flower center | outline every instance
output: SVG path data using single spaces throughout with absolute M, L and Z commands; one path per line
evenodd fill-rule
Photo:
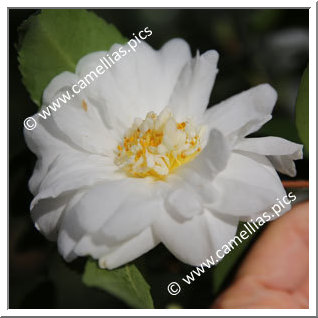
M 136 118 L 131 128 L 127 130 L 122 143 L 119 143 L 115 152 L 115 164 L 124 169 L 129 176 L 137 177 L 141 178 L 151 176 L 157 179 L 162 179 L 178 167 L 192 160 L 202 149 L 202 138 L 205 131 L 205 127 L 194 127 L 190 120 L 178 123 L 169 109 L 165 108 L 158 116 L 153 112 L 149 112 L 144 120 Z

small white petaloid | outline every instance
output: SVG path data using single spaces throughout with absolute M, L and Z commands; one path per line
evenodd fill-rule
M 239 220 L 254 220 L 286 194 L 276 171 L 292 176 L 296 174 L 294 160 L 302 158 L 302 146 L 277 137 L 245 138 L 269 120 L 277 98 L 275 90 L 267 84 L 260 85 L 232 97 L 207 109 L 210 94 L 217 72 L 218 54 L 213 50 L 192 58 L 188 44 L 180 39 L 174 39 L 165 44 L 158 52 L 144 43 L 139 44 L 137 51 L 123 58 L 89 86 L 49 118 L 38 122 L 38 126 L 32 131 L 25 130 L 26 143 L 38 158 L 29 186 L 34 198 L 31 204 L 31 214 L 36 226 L 48 239 L 57 240 L 59 251 L 68 262 L 79 256 L 90 255 L 98 260 L 101 267 L 112 269 L 131 261 L 153 248 L 161 242 L 180 260 L 190 265 L 199 265 L 235 235 Z M 96 68 L 100 59 L 118 49 L 119 45 L 114 45 L 109 52 L 97 52 L 89 54 L 79 61 L 75 73 L 65 72 L 55 77 L 44 91 L 43 106 L 50 104 L 63 91 L 70 88 L 82 78 Z M 291 207 L 286 204 L 285 212 Z

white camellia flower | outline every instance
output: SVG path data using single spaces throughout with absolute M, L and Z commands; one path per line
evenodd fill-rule
M 286 194 L 276 170 L 293 177 L 296 173 L 293 160 L 302 158 L 302 146 L 277 137 L 245 138 L 269 120 L 277 97 L 275 90 L 267 84 L 260 85 L 232 97 L 208 109 L 209 96 L 217 73 L 218 52 L 210 51 L 192 58 L 188 44 L 180 39 L 174 39 L 165 44 L 159 51 L 155 51 L 145 43 L 139 45 L 136 52 L 128 54 L 115 64 L 81 93 L 55 112 L 48 119 L 40 121 L 34 131 L 25 131 L 25 137 L 28 145 L 38 158 L 29 186 L 35 197 L 31 204 L 31 214 L 38 230 L 51 240 L 57 240 L 59 251 L 68 262 L 79 256 L 90 255 L 99 261 L 100 267 L 112 269 L 131 261 L 153 248 L 161 242 L 179 259 L 187 264 L 198 265 L 235 236 L 239 220 L 254 219 L 268 209 Z M 119 45 L 114 45 L 109 52 L 97 52 L 89 54 L 79 61 L 75 73 L 65 72 L 55 77 L 44 91 L 43 108 L 97 67 L 102 56 L 118 50 Z

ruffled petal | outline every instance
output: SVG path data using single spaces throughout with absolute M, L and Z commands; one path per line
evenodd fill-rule
M 212 129 L 218 129 L 226 136 L 233 134 L 243 137 L 259 129 L 261 122 L 262 126 L 266 121 L 270 120 L 272 111 L 277 99 L 277 93 L 269 84 L 262 84 L 234 96 L 210 108 L 206 111 L 202 120 L 206 124 Z
M 83 236 L 81 229 L 75 221 L 67 232 L 65 226 L 65 220 L 69 219 L 69 215 L 74 211 L 74 207 L 78 204 L 84 195 L 86 190 L 81 190 L 74 193 L 70 193 L 70 198 L 67 203 L 57 227 L 56 231 L 58 232 L 57 240 L 57 244 L 59 252 L 65 259 L 66 261 L 70 261 L 76 258 L 77 256 L 73 251 L 74 247 L 79 239 Z
M 178 120 L 184 120 L 186 116 L 196 119 L 200 118 L 207 107 L 212 87 L 213 87 L 216 75 L 218 71 L 217 67 L 218 55 L 217 51 L 210 50 L 200 56 L 199 54 L 189 62 L 187 64 L 183 69 L 173 93 L 169 102 L 169 108 L 171 108 Z
M 177 219 L 181 217 L 181 220 L 186 219 L 191 219 L 194 215 L 198 214 L 203 211 L 202 203 L 200 197 L 191 187 L 183 186 L 182 187 L 175 189 L 167 198 L 165 202 L 165 206 L 167 210 L 171 215 Z
M 180 39 L 175 39 L 168 42 L 158 51 L 153 50 L 147 43 L 143 42 L 138 45 L 135 52 L 126 53 L 132 49 L 127 45 L 122 46 L 117 44 L 112 47 L 109 52 L 98 52 L 90 54 L 81 59 L 77 66 L 76 72 L 79 77 L 83 77 L 93 70 L 109 57 L 121 51 L 127 54 L 121 53 L 121 58 L 101 75 L 91 84 L 86 89 L 86 93 L 94 104 L 98 105 L 104 121 L 109 129 L 116 131 L 121 135 L 130 126 L 136 117 L 144 118 L 149 111 L 153 111 L 159 113 L 167 105 L 180 72 L 184 65 L 191 57 L 190 49 L 187 43 Z
M 231 152 L 228 143 L 226 139 L 220 131 L 214 129 L 210 131 L 210 132 L 207 144 L 200 154 L 196 157 L 192 161 L 181 167 L 178 174 L 188 180 L 191 180 L 193 173 L 199 174 L 203 178 L 212 181 L 220 171 L 222 171 L 226 166 Z
M 38 191 L 31 204 L 31 209 L 41 200 L 49 198 L 55 198 L 62 194 L 72 190 L 76 190 L 96 184 L 99 182 L 111 179 L 115 179 L 120 177 L 120 175 L 116 175 L 116 168 L 109 158 L 96 155 L 90 155 L 73 151 L 75 152 L 65 152 L 62 154 L 58 155 L 52 163 L 46 174 L 41 181 Z
M 208 258 L 215 254 L 216 250 L 231 239 L 235 233 L 237 227 L 238 219 L 236 218 L 230 218 L 225 221 L 206 210 L 203 214 L 197 215 L 188 221 L 182 222 L 177 221 L 168 214 L 164 214 L 158 219 L 154 225 L 154 233 L 162 242 L 177 258 L 186 263 L 195 266 L 199 265 Z M 218 234 L 214 233 L 215 227 Z
M 111 154 L 117 143 L 114 137 L 106 127 L 95 105 L 89 101 L 84 91 L 77 95 L 72 93 L 72 86 L 78 82 L 79 78 L 74 74 L 67 72 L 63 72 L 52 80 L 44 92 L 44 99 L 45 103 L 39 113 L 43 115 L 43 111 L 48 111 L 47 107 L 49 107 L 51 115 L 46 120 L 56 124 L 50 123 L 53 130 L 59 130 L 59 134 L 63 135 L 67 139 L 85 151 L 97 154 L 107 155 Z M 59 100 L 59 107 L 55 106 L 56 111 L 52 110 L 49 106 L 54 106 L 55 100 Z M 68 91 L 70 98 L 64 98 L 65 104 L 60 99 L 63 99 L 63 93 L 66 97 Z
M 106 181 L 95 186 L 86 191 L 85 195 L 82 198 L 67 215 L 63 221 L 62 226 L 66 231 L 72 233 L 72 228 L 76 226 L 81 233 L 80 237 L 87 233 L 97 233 L 102 227 L 118 209 L 122 201 L 125 201 L 130 195 L 131 188 L 126 186 L 129 182 L 129 180 L 114 180 Z
M 85 195 L 79 201 L 65 216 L 62 221 L 58 241 L 60 250 L 65 259 L 69 259 L 70 254 L 80 252 L 82 256 L 84 252 L 89 251 L 85 248 L 90 244 L 98 247 L 102 254 L 126 240 L 134 237 L 148 227 L 153 221 L 160 214 L 162 210 L 160 202 L 154 197 L 151 185 L 146 185 L 139 179 L 126 179 L 104 182 L 97 185 L 86 191 Z M 103 237 L 103 242 L 96 242 L 96 236 Z M 108 248 L 104 251 L 105 246 Z
M 86 256 L 91 255 L 94 259 L 98 259 L 107 253 L 108 253 L 116 248 L 119 244 L 115 245 L 112 245 L 108 243 L 106 239 L 101 232 L 98 232 L 94 233 L 89 233 L 82 236 L 80 240 L 72 247 L 72 253 L 78 256 Z
M 225 215 L 220 215 L 214 214 L 210 211 L 204 215 L 206 215 L 207 226 L 209 231 L 209 236 L 214 248 L 212 256 L 216 255 L 216 251 L 229 242 L 235 236 L 239 222 L 239 218 L 235 216 Z
M 219 191 L 218 200 L 209 206 L 211 210 L 218 213 L 238 216 L 243 218 L 253 216 L 253 214 L 260 213 L 267 210 L 281 198 L 286 194 L 277 173 L 268 159 L 264 156 L 250 153 L 246 154 L 232 153 L 226 169 L 219 174 L 214 180 L 215 184 Z
M 58 238 L 57 243 L 59 253 L 62 255 L 65 260 L 65 261 L 69 262 L 75 259 L 77 256 L 73 251 L 73 250 L 76 245 L 77 241 L 74 236 L 73 236 L 68 232 L 63 229 L 61 229 L 58 234 Z M 80 237 L 77 239 L 80 240 Z
M 299 144 L 291 142 L 281 138 L 277 137 L 265 137 L 261 138 L 250 138 L 244 139 L 237 144 L 236 147 L 237 150 L 251 152 L 267 156 L 277 171 L 293 177 L 296 175 L 296 170 L 294 160 L 302 159 L 302 150 L 303 146 Z
M 113 216 L 104 224 L 102 231 L 107 239 L 112 242 L 120 242 L 134 236 L 152 224 L 157 217 L 164 211 L 163 206 L 163 199 L 160 197 L 155 197 L 152 193 L 145 190 L 143 184 L 131 183 L 129 191 L 130 195 L 123 199 L 119 197 L 120 204 Z
M 99 266 L 102 268 L 113 269 L 123 265 L 137 258 L 155 247 L 160 241 L 155 237 L 151 228 L 147 228 L 141 232 L 136 236 L 121 244 L 109 253 L 103 256 L 99 260 Z
M 211 130 L 208 141 L 206 146 L 199 155 L 190 162 L 185 165 L 180 167 L 176 175 L 172 175 L 168 180 L 171 185 L 170 193 L 166 200 L 166 208 L 171 215 L 176 218 L 189 219 L 195 215 L 203 212 L 203 209 L 206 204 L 212 202 L 217 194 L 213 186 L 212 182 L 216 175 L 222 171 L 226 167 L 230 152 L 229 146 L 224 136 L 218 130 Z
M 38 193 L 40 185 L 42 181 L 47 173 L 49 168 L 56 159 L 61 153 L 67 152 L 71 152 L 76 151 L 68 144 L 67 144 L 66 140 L 60 139 L 52 135 L 45 127 L 45 120 L 38 120 L 37 127 L 31 131 L 24 129 L 24 134 L 26 142 L 29 148 L 37 157 L 37 161 L 31 178 L 29 181 L 29 187 L 32 194 L 35 195 Z
M 72 93 L 71 91 L 72 85 L 77 83 L 79 79 L 76 75 L 76 74 L 66 71 L 64 71 L 56 76 L 49 82 L 48 86 L 44 89 L 43 94 L 42 101 L 42 105 L 47 106 L 51 104 L 56 99 L 56 95 L 61 95 L 67 91 L 70 90 L 70 96 Z M 62 102 L 60 106 L 64 105 Z
M 54 241 L 57 239 L 58 230 L 61 217 L 70 199 L 71 194 L 68 194 L 55 199 L 47 199 L 43 200 L 38 204 L 31 210 L 31 216 L 36 228 L 49 240 Z

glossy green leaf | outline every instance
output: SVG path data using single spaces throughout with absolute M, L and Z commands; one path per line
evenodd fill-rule
M 44 89 L 53 77 L 64 71 L 69 71 L 74 72 L 77 63 L 81 57 L 91 52 L 103 50 L 107 50 L 115 43 L 125 43 L 125 39 L 114 26 L 107 23 L 92 12 L 80 9 L 46 9 L 26 20 L 20 28 L 21 39 L 18 47 L 20 69 L 23 78 L 23 82 L 31 96 L 32 100 L 39 106 L 41 105 L 42 94 Z
M 305 150 L 308 154 L 309 150 L 309 68 L 307 67 L 304 72 L 301 81 L 296 102 L 296 125 L 300 139 L 304 145 Z
M 134 308 L 141 308 L 145 309 L 153 308 L 153 303 L 150 291 L 150 287 L 141 274 L 135 265 L 128 265 L 114 270 L 100 269 L 98 266 L 96 261 L 89 259 L 86 264 L 85 271 L 83 275 L 83 281 L 87 286 L 96 287 L 108 292 L 124 301 L 130 306 Z

